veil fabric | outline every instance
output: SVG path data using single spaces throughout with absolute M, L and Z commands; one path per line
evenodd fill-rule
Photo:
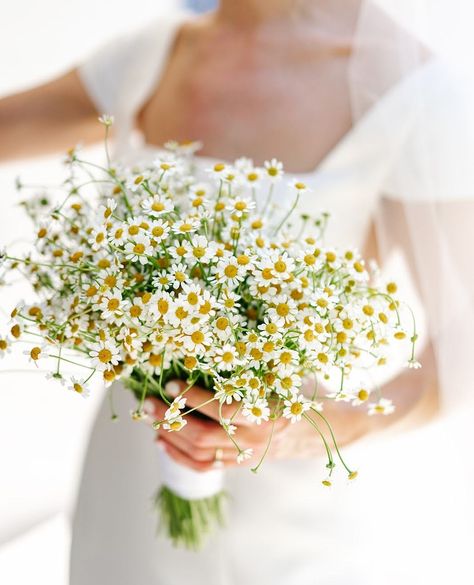
M 474 349 L 474 271 L 472 265 L 472 251 L 474 247 L 474 87 L 468 56 L 473 55 L 474 43 L 463 31 L 466 15 L 464 10 L 456 11 L 456 2 L 445 0 L 409 0 L 367 0 L 361 7 L 357 25 L 355 49 L 349 74 L 353 116 L 358 120 L 394 85 L 409 80 L 411 89 L 404 94 L 403 114 L 396 122 L 405 135 L 383 184 L 376 222 L 377 237 L 381 254 L 387 259 L 395 250 L 402 251 L 423 307 L 428 328 L 426 343 L 431 343 L 435 355 L 437 384 L 441 412 L 474 407 L 474 386 L 470 367 Z M 395 121 L 388 117 L 380 120 L 379 132 L 386 135 L 386 143 L 390 144 Z

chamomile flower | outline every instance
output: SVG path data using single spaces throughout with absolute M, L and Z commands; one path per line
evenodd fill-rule
M 215 351 L 213 358 L 216 368 L 220 371 L 230 371 L 232 370 L 241 363 L 236 349 L 234 345 L 229 344 L 225 344 L 221 347 L 218 347 Z
M 220 421 L 221 425 L 225 431 L 228 435 L 233 436 L 238 428 L 236 426 L 232 424 L 231 419 L 221 419 Z
M 142 203 L 142 207 L 145 213 L 154 217 L 159 217 L 172 211 L 173 211 L 173 204 L 170 199 L 163 195 L 154 195 L 153 197 L 149 197 Z
M 168 221 L 162 219 L 158 219 L 151 222 L 149 229 L 149 234 L 158 245 L 166 240 L 170 231 L 170 226 Z
M 395 407 L 393 404 L 392 400 L 384 398 L 380 398 L 377 403 L 368 403 L 368 415 L 370 416 L 378 414 L 388 415 L 393 413 L 395 411 Z
M 117 203 L 114 199 L 110 198 L 108 198 L 105 205 L 103 205 L 99 206 L 99 213 L 104 222 L 105 222 L 109 221 L 114 211 L 117 207 Z
M 199 224 L 199 220 L 192 217 L 186 217 L 177 221 L 173 225 L 173 229 L 174 233 L 182 235 L 190 234 L 198 230 Z
M 289 183 L 290 188 L 292 188 L 296 194 L 301 195 L 308 194 L 311 190 L 307 185 L 307 184 L 297 179 L 295 179 Z
M 196 327 L 192 328 L 186 328 L 182 337 L 181 338 L 184 349 L 192 354 L 197 355 L 204 354 L 211 344 L 212 342 L 212 338 L 209 330 L 203 329 L 200 327 Z
M 88 398 L 90 395 L 90 388 L 85 385 L 83 381 L 73 376 L 72 375 L 70 382 L 67 386 L 68 389 L 76 394 L 77 394 L 84 398 Z
M 103 370 L 119 363 L 120 355 L 119 348 L 110 340 L 106 341 L 101 341 L 91 344 L 89 354 L 92 359 L 92 365 L 98 369 Z
M 162 424 L 162 428 L 171 432 L 174 431 L 176 432 L 181 430 L 187 423 L 186 417 L 178 416 L 173 418 L 167 419 Z
M 283 163 L 274 158 L 269 161 L 264 161 L 264 167 L 267 175 L 271 181 L 277 181 L 281 179 L 283 175 Z
M 250 402 L 245 400 L 243 406 L 242 413 L 250 422 L 254 422 L 258 425 L 269 420 L 270 412 L 267 401 L 263 399 L 259 399 Z
M 252 458 L 253 454 L 253 449 L 251 448 L 246 448 L 248 449 L 240 450 L 236 458 L 237 463 L 239 464 L 248 459 Z
M 222 380 L 216 384 L 216 393 L 215 397 L 222 404 L 232 404 L 233 401 L 239 402 L 242 400 L 243 394 L 242 390 L 234 385 L 231 380 Z
M 227 210 L 229 210 L 235 217 L 240 218 L 245 214 L 249 213 L 251 211 L 255 208 L 255 202 L 249 198 L 245 197 L 237 197 L 230 202 L 227 206 Z
M 4 358 L 7 354 L 11 353 L 11 345 L 10 340 L 6 337 L 2 337 L 4 338 L 0 338 L 0 358 Z
M 239 264 L 237 258 L 230 255 L 224 259 L 220 260 L 217 264 L 214 270 L 216 281 L 229 288 L 234 288 L 244 279 L 247 271 L 246 267 Z
M 118 247 L 123 245 L 126 240 L 128 236 L 127 229 L 125 225 L 120 223 L 116 223 L 111 228 L 108 233 L 108 239 L 109 243 L 113 245 Z
M 125 249 L 126 259 L 134 262 L 139 261 L 143 266 L 149 262 L 148 256 L 153 256 L 153 248 L 150 241 L 149 237 L 143 234 L 140 234 L 135 237 L 133 242 L 127 242 L 125 245 Z
M 203 264 L 207 264 L 215 254 L 215 246 L 213 242 L 209 242 L 205 236 L 201 235 L 193 235 L 190 241 L 184 241 L 183 245 L 186 250 L 185 258 L 192 263 L 198 262 Z
M 300 421 L 304 413 L 305 412 L 311 409 L 311 402 L 307 400 L 304 396 L 300 395 L 296 395 L 289 399 L 284 401 L 284 405 L 283 416 L 288 419 L 293 423 Z

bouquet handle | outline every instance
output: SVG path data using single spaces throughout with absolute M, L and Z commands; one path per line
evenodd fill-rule
M 160 528 L 172 541 L 176 545 L 183 545 L 187 548 L 197 550 L 202 546 L 204 538 L 213 528 L 216 524 L 223 525 L 224 476 L 224 469 L 218 468 L 203 472 L 199 472 L 182 465 L 173 460 L 161 445 L 158 456 L 162 484 L 155 498 L 155 504 L 160 516 Z

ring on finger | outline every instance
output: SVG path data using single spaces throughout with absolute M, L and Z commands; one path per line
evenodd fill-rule
M 221 467 L 223 464 L 224 450 L 221 448 L 216 448 L 214 458 L 214 466 L 217 467 Z

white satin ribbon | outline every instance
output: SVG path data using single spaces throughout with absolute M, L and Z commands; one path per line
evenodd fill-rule
M 195 471 L 178 463 L 171 458 L 166 451 L 160 448 L 158 456 L 162 484 L 167 487 L 183 499 L 194 500 L 203 499 L 217 495 L 223 489 L 224 481 L 224 469 L 213 469 L 208 471 L 202 472 Z

